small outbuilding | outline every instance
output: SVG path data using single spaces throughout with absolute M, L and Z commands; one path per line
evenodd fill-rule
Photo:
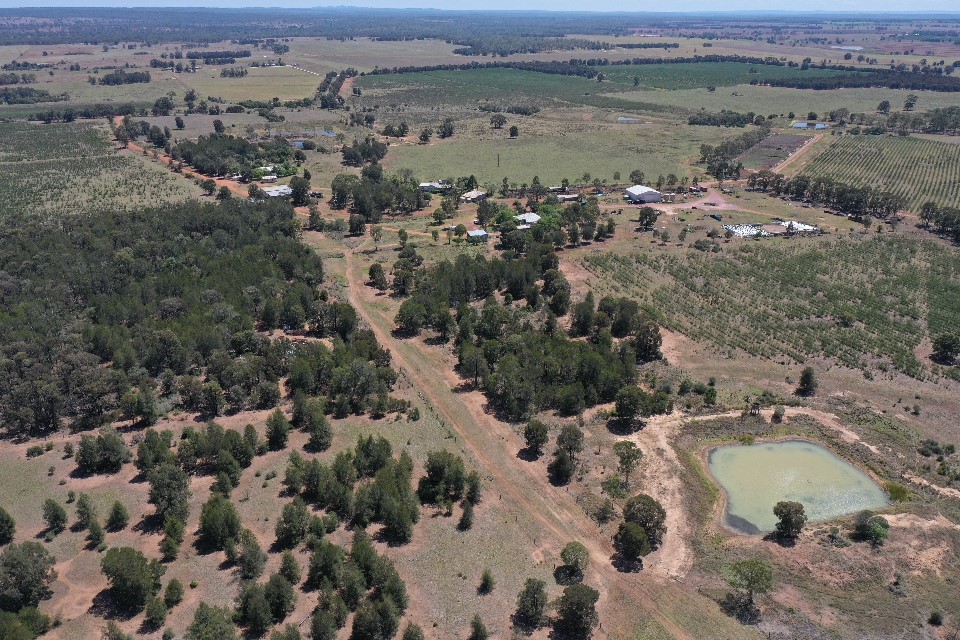
M 468 242 L 473 243 L 485 243 L 488 241 L 489 235 L 486 230 L 480 229 L 473 230 L 467 230 L 467 238 Z
M 625 198 L 631 202 L 636 203 L 657 203 L 662 201 L 663 197 L 660 192 L 652 188 L 641 185 L 635 185 L 625 190 Z

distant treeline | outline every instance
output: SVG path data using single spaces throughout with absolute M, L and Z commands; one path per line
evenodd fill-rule
M 497 37 L 484 36 L 473 38 L 465 42 L 458 42 L 467 46 L 455 49 L 453 53 L 466 56 L 504 56 L 523 53 L 536 53 L 554 51 L 585 50 L 604 50 L 614 48 L 615 45 L 598 41 L 575 38 L 553 37 L 549 38 L 539 37 L 511 36 Z
M 503 112 L 511 114 L 522 115 L 534 115 L 540 111 L 539 107 L 522 105 L 513 105 L 502 107 L 498 105 L 488 104 L 483 104 L 478 107 L 478 110 L 482 112 L 499 113 Z
M 51 94 L 47 91 L 26 87 L 5 87 L 0 89 L 0 104 L 18 105 L 65 101 L 69 99 L 69 95 L 65 93 L 61 94 Z
M 125 103 L 111 104 L 98 103 L 91 105 L 79 105 L 61 110 L 48 110 L 35 113 L 27 118 L 28 120 L 41 121 L 48 124 L 54 122 L 71 122 L 77 119 L 96 119 L 110 117 L 133 115 L 147 116 L 149 112 L 148 106 L 144 104 Z M 63 93 L 62 100 L 66 100 L 70 97 Z M 42 100 L 39 102 L 47 102 L 53 100 Z
M 187 59 L 196 59 L 206 61 L 212 59 L 239 58 L 250 57 L 252 53 L 248 50 L 224 50 L 222 51 L 189 51 L 185 54 Z
M 37 63 L 12 61 L 12 62 L 5 64 L 0 67 L 3 71 L 18 71 L 39 70 L 43 68 L 43 65 L 35 64 Z
M 960 77 L 933 72 L 917 73 L 910 71 L 899 71 L 871 69 L 869 73 L 861 73 L 824 76 L 814 76 L 772 79 L 764 81 L 771 86 L 805 89 L 826 90 L 850 88 L 880 88 L 955 92 L 960 91 Z
M 615 47 L 623 49 L 664 49 L 679 48 L 679 43 L 661 42 L 642 42 L 640 43 L 632 43 L 614 44 Z
M 846 73 L 827 76 L 802 76 L 764 80 L 763 83 L 771 86 L 815 89 L 868 88 L 921 89 L 950 92 L 960 91 L 960 78 L 935 72 L 932 66 L 918 72 L 904 69 L 899 71 L 856 67 L 845 65 L 810 65 L 751 56 L 710 54 L 687 57 L 665 58 L 633 58 L 628 60 L 590 59 L 573 59 L 566 61 L 497 61 L 477 63 L 379 68 L 366 73 L 370 75 L 380 75 L 440 71 L 504 68 L 551 74 L 576 76 L 592 79 L 602 72 L 602 67 L 616 66 L 709 63 L 727 62 L 765 66 L 794 67 L 804 69 L 841 71 Z
M 126 71 L 122 69 L 118 69 L 97 79 L 97 83 L 101 85 L 117 85 L 143 83 L 149 83 L 151 79 L 151 74 L 147 71 Z
M 688 118 L 688 124 L 693 125 L 711 126 L 738 127 L 742 128 L 754 121 L 754 113 L 745 114 L 733 111 L 725 110 L 715 113 L 703 112 L 693 115 Z
M 29 84 L 36 82 L 36 75 L 23 73 L 24 74 L 10 73 L 0 73 L 0 85 L 6 85 Z
M 508 11 L 450 11 L 430 9 L 381 9 L 334 7 L 304 9 L 264 8 L 237 9 L 183 8 L 50 8 L 32 7 L 0 10 L 0 44 L 112 43 L 119 42 L 171 43 L 180 42 L 208 43 L 229 40 L 242 45 L 290 37 L 323 37 L 339 40 L 367 37 L 390 41 L 437 39 L 466 47 L 477 41 L 510 38 L 560 38 L 572 34 L 609 38 L 628 35 L 637 27 L 654 31 L 685 32 L 694 37 L 714 40 L 733 27 L 750 33 L 770 21 L 744 18 L 742 25 L 730 25 L 730 17 L 721 14 L 692 16 L 684 13 L 648 14 L 634 17 L 611 13 Z M 813 32 L 823 27 L 808 16 L 777 16 L 777 24 Z M 888 24 L 888 15 L 858 15 L 859 22 L 879 26 Z

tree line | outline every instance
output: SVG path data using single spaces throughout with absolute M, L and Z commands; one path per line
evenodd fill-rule
M 740 134 L 717 145 L 702 144 L 700 148 L 700 154 L 699 162 L 706 164 L 708 172 L 719 180 L 732 179 L 738 179 L 743 168 L 741 163 L 737 159 L 740 155 L 769 136 L 771 129 L 769 125 L 762 125 L 754 129 Z
M 143 83 L 149 83 L 151 79 L 151 74 L 147 71 L 127 71 L 123 69 L 116 69 L 110 73 L 102 76 L 96 79 L 96 83 L 102 85 L 117 85 Z
M 0 73 L 0 86 L 8 85 L 27 84 L 31 84 L 36 82 L 36 75 L 34 74 L 23 73 L 19 74 L 15 73 Z
M 344 103 L 343 99 L 339 94 L 342 87 L 348 78 L 354 77 L 359 74 L 355 69 L 350 68 L 345 70 L 328 72 L 319 86 L 315 95 L 315 101 L 321 108 L 328 109 L 338 109 L 342 107 Z
M 4 104 L 15 105 L 33 104 L 51 102 L 60 102 L 69 100 L 69 95 L 65 93 L 57 94 L 52 94 L 46 90 L 42 90 L 31 87 L 26 87 L 18 86 L 16 87 L 0 87 L 0 103 Z
M 828 177 L 812 178 L 804 174 L 789 178 L 765 169 L 748 177 L 748 188 L 770 193 L 775 196 L 787 195 L 796 200 L 801 200 L 825 206 L 833 207 L 848 214 L 856 216 L 869 215 L 880 218 L 888 218 L 903 209 L 906 205 L 905 197 L 873 187 L 846 184 Z

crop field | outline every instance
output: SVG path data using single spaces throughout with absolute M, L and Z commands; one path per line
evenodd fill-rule
M 893 105 L 902 105 L 910 91 L 891 89 L 842 89 L 819 91 L 812 90 L 739 84 L 733 86 L 719 87 L 713 93 L 706 88 L 685 89 L 668 91 L 660 90 L 635 90 L 607 93 L 605 86 L 600 96 L 621 103 L 635 102 L 638 108 L 653 111 L 668 112 L 673 108 L 677 113 L 702 110 L 714 112 L 726 109 L 745 113 L 751 111 L 765 115 L 772 114 L 785 115 L 791 112 L 805 116 L 811 110 L 822 116 L 833 110 L 846 108 L 855 113 L 874 113 L 881 101 L 888 100 Z M 957 101 L 956 95 L 947 93 L 925 92 L 913 92 L 919 95 L 919 108 L 930 109 L 955 105 Z
M 0 217 L 15 215 L 35 215 L 48 216 L 107 208 L 128 209 L 142 205 L 184 200 L 199 195 L 199 188 L 145 158 L 116 152 L 104 129 L 96 125 L 79 123 L 46 125 L 19 123 L 2 123 L 0 127 L 0 169 L 4 174 L 4 180 L 0 181 Z
M 864 240 L 840 238 L 814 242 L 744 246 L 715 255 L 693 251 L 676 254 L 591 254 L 583 259 L 584 266 L 614 291 L 637 298 L 654 310 L 667 327 L 730 355 L 740 352 L 777 361 L 801 362 L 820 355 L 857 370 L 894 369 L 920 379 L 926 370 L 913 351 L 924 338 L 960 324 L 960 289 L 955 285 L 960 259 L 955 252 L 935 242 L 876 237 Z
M 659 175 L 692 176 L 703 172 L 692 164 L 698 159 L 700 143 L 716 144 L 731 132 L 713 127 L 622 125 L 575 123 L 536 122 L 536 117 L 517 121 L 521 129 L 519 139 L 507 139 L 505 130 L 490 133 L 486 121 L 467 124 L 465 134 L 427 145 L 408 145 L 392 147 L 386 159 L 386 166 L 392 170 L 409 169 L 417 176 L 428 178 L 473 175 L 482 183 L 500 184 L 505 176 L 512 182 L 530 183 L 535 175 L 545 184 L 559 184 L 564 177 L 576 183 L 585 173 L 612 183 L 614 172 L 620 172 L 622 182 L 632 170 L 639 168 L 654 179 Z
M 633 92 L 633 74 L 649 74 L 651 83 L 674 89 L 689 85 L 707 87 L 715 79 L 733 79 L 736 75 L 733 70 L 710 70 L 708 64 L 679 64 L 660 67 L 643 65 L 624 67 L 610 67 L 611 73 L 623 75 L 624 83 L 601 82 L 574 76 L 565 76 L 510 69 L 478 69 L 466 71 L 440 71 L 363 77 L 356 82 L 365 92 L 362 104 L 398 105 L 416 105 L 424 107 L 463 106 L 475 107 L 486 101 L 500 106 L 521 105 L 542 107 L 587 106 L 617 109 L 638 109 L 683 115 L 692 113 L 692 108 L 677 104 L 662 104 L 644 99 L 660 92 Z M 619 90 L 630 91 L 626 99 L 620 99 Z M 694 73 L 693 80 L 685 80 L 684 71 Z M 743 67 L 744 72 L 750 65 L 733 65 Z
M 602 68 L 606 82 L 633 87 L 635 77 L 639 82 L 640 87 L 663 89 L 684 89 L 729 86 L 749 83 L 755 79 L 760 82 L 783 78 L 832 76 L 841 73 L 833 70 L 809 69 L 804 71 L 797 67 L 786 67 L 767 65 L 757 65 L 729 62 L 709 63 L 690 63 L 655 65 L 619 65 Z
M 842 182 L 885 189 L 905 197 L 912 210 L 917 211 L 924 202 L 933 201 L 946 206 L 960 206 L 960 146 L 920 138 L 877 136 L 852 136 L 846 135 L 822 150 L 801 167 L 792 167 L 792 173 L 818 177 L 827 176 Z

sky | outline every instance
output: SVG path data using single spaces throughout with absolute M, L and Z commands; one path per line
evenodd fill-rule
M 706 11 L 711 12 L 768 10 L 811 13 L 819 11 L 864 13 L 871 12 L 960 12 L 960 3 L 955 0 L 915 0 L 906 5 L 900 0 L 687 0 L 681 3 L 667 3 L 650 0 L 592 0 L 586 3 L 581 0 L 355 0 L 342 5 L 384 8 L 410 8 L 571 11 L 684 12 Z M 332 5 L 314 0 L 281 0 L 277 1 L 259 0 L 0 0 L 0 7 L 5 8 L 50 6 L 189 7 L 217 7 L 230 8 L 253 7 L 281 7 L 302 8 Z

